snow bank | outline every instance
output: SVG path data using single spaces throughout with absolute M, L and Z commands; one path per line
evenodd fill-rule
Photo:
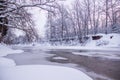
M 120 34 L 114 34 L 116 33 L 112 34 L 108 34 L 109 39 L 108 37 L 109 44 L 108 45 L 108 46 L 115 47 L 120 47 Z M 111 39 L 109 38 L 112 37 Z
M 92 57 L 98 57 L 110 59 L 119 59 L 120 61 L 120 57 L 118 55 L 113 52 L 112 52 L 109 54 L 105 52 L 100 53 L 102 52 L 71 52 L 76 55 L 80 55 Z
M 120 38 L 120 34 L 113 33 L 109 34 L 98 34 L 94 36 L 102 36 L 102 38 L 98 40 L 92 40 L 91 37 L 93 36 L 90 36 L 90 39 L 86 45 L 86 46 L 90 47 L 89 46 L 93 47 L 97 46 L 101 46 L 104 47 L 102 46 L 107 47 L 120 47 L 120 40 L 119 42 Z
M 16 44 L 15 46 L 15 44 L 12 46 L 23 47 L 32 47 L 37 46 L 35 47 L 46 46 L 50 46 L 52 45 L 47 42 L 42 42 L 44 43 L 40 42 L 42 43 L 38 42 L 32 42 L 34 43 L 24 44 Z
M 20 53 L 24 52 L 22 51 L 24 50 L 14 50 L 7 46 L 3 45 L 0 44 L 0 56 L 5 56 L 9 54 Z
M 67 58 L 61 57 L 53 57 L 53 59 L 56 59 L 67 60 Z
M 13 60 L 1 57 L 0 58 L 0 69 L 2 69 L 8 67 L 12 67 L 16 65 L 14 61 Z
M 1 80 L 92 80 L 91 78 L 82 72 L 78 70 L 72 68 L 62 67 L 57 66 L 43 65 L 31 65 L 27 66 L 18 66 L 10 68 L 0 70 L 0 76 Z
M 98 51 L 120 51 L 120 48 L 107 47 L 103 47 L 93 46 L 50 46 L 48 47 L 45 46 L 41 47 L 33 47 L 36 48 L 41 49 L 39 48 L 44 49 L 53 50 L 57 49 L 62 50 L 88 50 L 88 51 L 92 50 L 95 51 L 93 50 Z

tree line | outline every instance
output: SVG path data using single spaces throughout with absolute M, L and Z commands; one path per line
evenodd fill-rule
M 39 36 L 35 28 L 35 25 L 32 18 L 28 8 L 35 7 L 39 7 L 37 8 L 43 9 L 49 12 L 48 7 L 54 7 L 55 0 L 0 0 L 0 42 L 3 42 L 8 44 L 15 43 L 24 42 L 22 43 L 28 42 L 32 42 L 38 39 L 39 37 Z M 22 36 L 17 37 L 16 34 L 19 34 L 17 33 L 21 31 L 24 35 Z
M 46 25 L 46 29 L 47 39 L 51 42 L 59 41 L 60 42 L 68 41 L 77 39 L 81 43 L 82 43 L 87 40 L 88 37 L 86 36 L 90 35 L 94 35 L 100 33 L 106 33 L 104 34 L 113 33 L 120 33 L 120 0 L 75 0 L 72 4 L 72 8 L 66 7 L 65 5 L 57 3 L 57 9 L 52 7 L 49 7 L 53 12 L 54 13 L 48 12 L 48 20 Z
M 21 43 L 31 42 L 35 41 L 39 39 L 39 36 L 35 28 L 35 25 L 30 13 L 28 8 L 31 7 L 37 7 L 44 10 L 48 11 L 46 27 L 46 39 L 51 42 L 57 41 L 60 42 L 67 42 L 77 40 L 81 43 L 85 42 L 88 38 L 87 36 L 90 35 L 94 35 L 98 33 L 106 33 L 104 34 L 113 33 L 120 33 L 120 0 L 74 0 L 71 7 L 68 7 L 61 3 L 59 2 L 61 1 L 65 2 L 62 0 L 0 0 L 0 42 L 3 42 L 8 44 L 13 43 Z M 20 31 L 25 34 L 22 36 L 17 37 L 16 35 L 18 31 Z

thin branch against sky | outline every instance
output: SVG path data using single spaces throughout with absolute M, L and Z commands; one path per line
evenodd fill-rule
M 38 8 L 34 8 L 29 11 L 33 14 L 33 20 L 35 21 L 36 27 L 40 36 L 43 37 L 45 36 L 45 29 L 46 31 L 45 27 L 47 19 L 47 17 L 46 19 L 47 15 L 46 11 L 42 10 Z M 61 1 L 60 2 L 60 3 L 65 5 L 67 7 L 71 7 L 72 6 L 72 2 L 75 0 L 69 0 L 63 1 L 65 0 Z

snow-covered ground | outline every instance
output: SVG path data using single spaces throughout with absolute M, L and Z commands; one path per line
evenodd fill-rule
M 16 66 L 15 62 L 13 60 L 1 57 L 0 58 L 0 80 L 94 80 L 92 79 L 84 73 L 76 69 L 65 67 L 58 66 L 46 65 L 28 65 Z
M 82 72 L 78 70 L 71 68 L 55 66 L 45 65 L 33 65 L 25 66 L 27 65 L 21 66 L 16 66 L 15 62 L 13 60 L 5 58 L 3 57 L 9 54 L 23 53 L 25 51 L 21 50 L 14 50 L 10 47 L 14 47 L 15 49 L 15 46 L 11 46 L 1 45 L 0 43 L 0 80 L 41 80 L 39 79 L 44 80 L 92 80 L 91 78 Z M 102 34 L 96 34 L 102 36 L 99 40 L 93 40 L 90 38 L 90 39 L 86 44 L 85 46 L 52 46 L 49 44 L 42 44 L 33 43 L 29 45 L 16 45 L 16 47 L 22 47 L 21 49 L 25 47 L 32 47 L 30 48 L 34 50 L 39 49 L 45 51 L 53 49 L 52 50 L 60 49 L 58 50 L 81 50 L 90 51 L 88 52 L 76 52 L 72 51 L 73 54 L 77 55 L 81 55 L 93 57 L 102 57 L 112 59 L 120 59 L 119 55 L 118 57 L 118 52 L 120 52 L 120 34 L 115 34 L 115 33 L 113 34 L 106 34 L 108 35 Z M 54 57 L 54 59 L 61 59 L 66 60 L 66 58 L 58 57 Z M 106 54 L 108 53 L 104 51 L 108 51 L 112 53 Z M 103 53 L 100 52 L 103 51 Z M 89 36 L 91 37 L 93 36 Z M 47 56 L 46 54 L 45 56 Z M 91 52 L 92 51 L 94 52 Z
M 44 47 L 43 45 L 42 49 L 59 49 L 63 50 L 61 49 L 72 50 L 86 50 L 91 51 L 91 50 L 95 51 L 93 50 L 98 51 L 120 51 L 120 48 L 118 47 L 115 48 L 111 47 L 100 47 L 94 46 L 96 47 L 90 47 L 90 46 L 88 47 L 84 46 L 85 47 L 77 46 L 53 46 L 45 47 L 47 46 Z M 35 47 L 33 48 L 39 49 L 42 47 Z
M 30 48 L 31 47 L 33 49 L 39 49 L 47 51 L 46 50 L 48 51 L 52 49 L 52 50 L 57 49 L 63 50 L 61 49 L 68 50 L 88 50 L 92 51 L 90 50 L 97 51 L 120 51 L 120 47 L 113 47 L 99 46 L 67 46 L 63 45 L 65 46 L 59 45 L 60 46 L 55 46 L 47 45 L 49 46 L 44 45 L 44 46 L 39 44 L 38 42 L 38 45 L 33 46 L 31 45 L 24 45 L 26 46 L 22 45 L 13 45 L 14 49 L 16 46 L 16 48 L 20 48 L 19 47 L 24 49 L 25 48 Z
M 57 66 L 43 65 L 31 65 L 27 66 L 18 66 L 4 69 L 0 69 L 0 73 L 1 71 L 0 76 L 1 80 L 92 80 L 92 79 L 82 72 L 78 70 L 72 68 L 62 67 Z
M 0 56 L 5 56 L 9 54 L 22 53 L 24 51 L 22 50 L 14 50 L 9 47 L 5 45 L 1 45 L 0 43 Z
M 67 60 L 67 58 L 59 57 L 55 57 L 52 59 L 56 59 Z
M 20 50 L 14 50 L 9 47 L 8 47 L 4 45 L 0 45 L 0 57 L 1 55 L 0 60 L 0 80 L 94 80 L 92 79 L 84 73 L 79 70 L 71 68 L 58 66 L 46 65 L 30 65 L 16 66 L 15 62 L 13 60 L 5 58 L 3 57 L 9 54 L 17 53 L 21 53 L 24 51 Z
M 71 52 L 76 55 L 80 55 L 92 57 L 97 57 L 111 59 L 119 59 L 120 61 L 120 56 L 118 56 L 118 53 L 114 52 L 109 52 L 109 54 L 106 52 L 99 52 L 95 51 L 97 52 Z M 120 54 L 119 53 L 119 55 L 120 55 Z
M 11 67 L 16 66 L 15 62 L 13 60 L 1 57 L 0 58 L 0 69 L 2 69 L 7 67 Z
M 98 34 L 93 36 L 101 36 L 103 37 L 97 40 L 92 40 L 92 37 L 93 35 L 88 36 L 90 37 L 90 39 L 87 43 L 86 46 L 89 47 L 97 47 L 95 46 L 104 47 L 120 47 L 120 40 L 119 42 L 120 38 L 120 34 L 114 33 L 110 33 L 112 34 Z
M 54 46 L 49 44 L 50 43 L 42 43 L 44 44 L 38 43 L 34 43 L 22 45 L 20 44 L 15 46 L 24 47 L 32 47 L 36 49 L 41 49 L 39 48 L 44 49 L 68 49 L 83 50 L 93 50 L 108 51 L 120 51 L 120 40 L 119 42 L 120 38 L 120 34 L 114 33 L 110 33 L 112 34 L 103 34 L 89 35 L 89 39 L 85 44 L 84 46 L 80 46 L 80 45 L 81 44 L 77 43 L 79 45 L 75 45 L 71 46 L 73 45 L 69 46 L 64 44 L 65 45 L 62 44 L 61 46 L 60 44 L 55 46 L 54 44 Z M 96 40 L 92 40 L 92 36 L 102 36 L 100 39 Z

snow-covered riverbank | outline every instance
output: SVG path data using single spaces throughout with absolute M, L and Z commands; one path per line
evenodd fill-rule
M 3 57 L 6 56 L 9 54 L 23 53 L 23 50 L 14 50 L 9 47 L 4 45 L 0 45 L 0 57 L 1 55 L 0 60 L 0 80 L 94 80 L 87 75 L 79 70 L 71 68 L 58 66 L 46 65 L 32 65 L 16 66 L 16 64 L 13 60 L 5 58 Z
M 0 43 L 0 56 L 5 56 L 9 54 L 15 54 L 25 52 L 22 50 L 14 50 L 10 48 L 10 47 L 6 45 L 1 45 Z

